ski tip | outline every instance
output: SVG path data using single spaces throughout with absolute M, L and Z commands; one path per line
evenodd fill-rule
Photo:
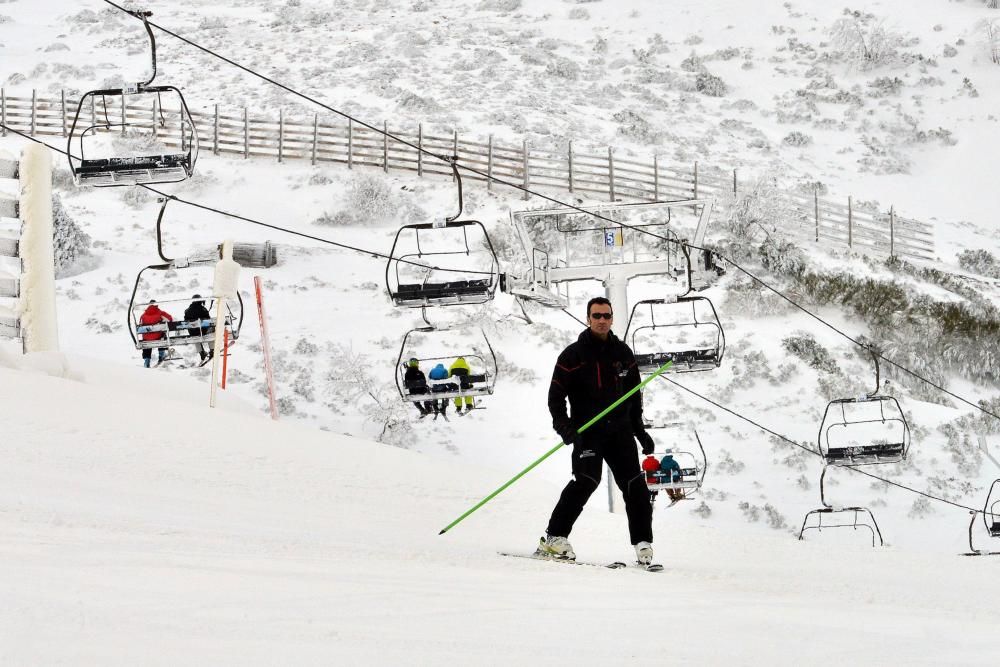
M 445 533 L 446 531 L 446 529 L 443 529 L 439 531 L 438 535 L 441 535 Z

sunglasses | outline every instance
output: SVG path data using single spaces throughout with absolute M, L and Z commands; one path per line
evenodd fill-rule
M 611 320 L 614 314 L 611 313 L 591 313 L 590 317 L 594 319 L 602 319 Z

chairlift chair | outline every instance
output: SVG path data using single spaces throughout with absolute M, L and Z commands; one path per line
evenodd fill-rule
M 697 450 L 690 446 L 678 445 L 657 447 L 650 456 L 662 460 L 667 454 L 671 455 L 680 467 L 672 473 L 661 470 L 642 470 L 649 491 L 679 491 L 684 499 L 688 499 L 701 489 L 707 469 L 707 457 L 696 429 L 680 422 L 662 424 L 647 424 L 646 429 L 660 432 L 653 439 L 661 442 L 665 439 L 676 442 L 679 438 L 668 435 L 670 431 L 685 431 L 688 436 L 687 441 L 697 445 Z
M 870 349 L 874 361 L 876 374 L 876 385 L 873 391 L 861 397 L 837 399 L 830 402 L 825 410 L 818 434 L 818 446 L 827 464 L 848 466 L 857 465 L 897 463 L 905 460 L 910 444 L 910 432 L 906 419 L 896 398 L 879 394 L 879 367 L 877 354 Z
M 146 11 L 128 12 L 142 20 L 150 41 L 152 72 L 148 80 L 120 88 L 99 89 L 85 93 L 80 100 L 68 134 L 67 153 L 71 172 L 77 185 L 91 185 L 99 187 L 123 186 L 179 182 L 189 178 L 193 173 L 198 154 L 199 144 L 196 126 L 181 91 L 173 86 L 151 86 L 157 74 L 156 48 L 155 37 L 147 19 L 153 13 Z M 131 126 L 127 119 L 128 100 L 147 99 L 159 112 L 160 118 L 151 117 L 154 135 L 157 122 L 162 126 L 166 123 L 163 102 L 164 97 L 175 100 L 178 105 L 177 113 L 180 125 L 181 150 L 177 153 L 142 154 L 133 156 L 109 155 L 102 157 L 87 157 L 86 146 L 93 142 L 84 140 L 100 131 L 120 128 L 123 133 Z M 108 97 L 121 99 L 121 118 L 113 122 L 108 115 L 107 102 Z M 89 100 L 92 116 L 89 124 L 81 118 Z M 79 150 L 79 165 L 74 164 L 75 158 L 72 154 L 75 141 Z M 98 121 L 97 108 L 103 109 L 103 121 Z
M 988 537 L 995 539 L 1000 538 L 1000 479 L 996 479 L 990 487 L 982 512 L 973 512 L 969 526 L 969 540 L 970 552 L 966 555 L 1000 555 L 1000 545 L 995 550 L 977 549 L 974 544 L 974 529 L 978 519 L 981 515 L 983 526 Z
M 396 233 L 386 267 L 386 286 L 394 305 L 404 307 L 419 307 L 481 304 L 493 300 L 500 279 L 499 262 L 485 225 L 475 220 L 459 220 L 464 207 L 461 176 L 457 167 L 457 157 L 445 158 L 451 165 L 458 186 L 459 212 L 441 221 L 403 225 Z M 489 260 L 473 270 L 453 266 L 436 266 L 439 261 L 453 261 L 462 256 L 471 257 L 474 252 L 486 254 Z M 450 233 L 454 238 L 446 242 L 444 250 L 426 247 L 428 237 L 447 238 L 448 230 L 457 230 Z M 474 250 L 470 247 L 469 230 L 479 230 L 485 242 L 485 248 Z M 461 279 L 441 280 L 442 273 L 452 276 L 458 275 Z M 400 243 L 415 250 L 403 251 Z M 421 244 L 421 234 L 425 240 Z
M 826 507 L 809 511 L 805 517 L 797 539 L 804 540 L 806 531 L 816 531 L 821 533 L 823 529 L 844 528 L 851 528 L 855 530 L 865 528 L 870 531 L 872 539 L 872 546 L 884 546 L 884 541 L 881 532 L 873 515 L 866 507 L 847 507 L 841 508 Z M 850 519 L 846 522 L 836 520 L 844 514 L 850 515 Z M 825 522 L 823 517 L 830 517 Z
M 408 345 L 413 335 L 431 335 L 447 331 L 450 329 L 428 326 L 412 329 L 406 333 L 401 344 L 396 364 L 395 380 L 401 399 L 408 403 L 421 400 L 443 400 L 459 398 L 493 395 L 498 371 L 496 356 L 488 338 L 484 331 L 480 330 L 488 351 L 488 356 L 475 349 L 469 352 L 444 356 L 417 356 L 408 352 Z M 404 386 L 404 376 L 407 362 L 411 359 L 416 358 L 421 369 L 427 376 L 432 367 L 440 362 L 448 369 L 457 357 L 464 357 L 471 368 L 482 372 L 473 372 L 466 376 L 449 378 L 450 382 L 431 387 L 429 378 L 428 386 L 422 391 L 414 391 Z
M 142 324 L 139 319 L 149 303 L 136 303 L 136 297 L 143 274 L 148 270 L 163 271 L 186 268 L 199 265 L 212 266 L 214 262 L 189 262 L 185 260 L 176 260 L 163 264 L 150 265 L 141 270 L 137 276 L 130 300 L 128 315 L 129 333 L 137 350 L 200 344 L 212 345 L 214 341 L 217 318 L 187 321 L 179 317 L 170 322 L 151 324 Z M 234 313 L 232 300 L 227 299 L 224 303 L 223 321 L 230 338 L 233 342 L 238 339 L 244 316 L 242 296 L 237 292 L 237 312 Z M 170 306 L 174 305 L 179 315 L 193 299 L 187 298 L 156 300 L 157 304 L 170 312 Z M 163 333 L 163 337 L 152 340 L 144 340 L 143 334 Z M 214 299 L 206 296 L 207 307 L 210 313 L 214 306 Z
M 644 300 L 637 302 L 632 309 L 625 335 L 634 353 L 640 373 L 652 373 L 669 361 L 674 362 L 667 372 L 677 373 L 714 370 L 720 366 L 725 350 L 725 334 L 713 304 L 706 296 L 691 295 L 671 298 Z M 657 320 L 657 310 L 661 312 L 669 311 L 682 315 L 680 319 L 671 321 Z M 647 306 L 649 311 L 648 323 L 638 324 L 637 312 Z M 677 341 L 677 334 L 698 336 L 695 341 Z M 667 337 L 658 337 L 657 332 L 673 334 L 673 340 Z M 690 317 L 686 314 L 690 308 Z

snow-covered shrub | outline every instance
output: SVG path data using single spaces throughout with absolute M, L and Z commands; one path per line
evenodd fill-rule
M 644 144 L 658 144 L 662 135 L 649 121 L 637 112 L 630 109 L 624 109 L 611 116 L 618 123 L 617 132 L 620 135 Z
M 920 519 L 934 513 L 934 509 L 931 504 L 928 498 L 921 496 L 914 501 L 907 515 L 910 519 Z
M 732 457 L 731 453 L 723 449 L 720 453 L 718 460 L 714 462 L 714 469 L 725 474 L 735 475 L 741 473 L 744 469 L 746 464 L 741 461 L 736 460 Z
M 742 501 L 738 504 L 738 508 L 742 512 L 745 518 L 749 522 L 757 522 L 760 520 L 761 508 L 746 501 Z
M 990 251 L 983 249 L 970 249 L 962 251 L 957 257 L 957 260 L 960 267 L 967 271 L 991 278 L 1000 279 L 1000 263 L 998 263 L 996 258 Z
M 880 98 L 898 95 L 904 84 L 899 77 L 879 77 L 873 80 L 868 83 L 868 96 L 874 98 Z
M 522 4 L 522 0 L 484 0 L 477 6 L 477 10 L 486 11 L 510 12 L 521 8 Z
M 73 264 L 82 257 L 88 254 L 91 243 L 90 237 L 82 231 L 65 209 L 60 198 L 53 195 L 53 240 L 55 260 L 55 269 L 57 277 L 63 277 Z
M 692 51 L 688 57 L 681 61 L 680 68 L 685 71 L 692 72 L 701 72 L 705 70 L 703 62 L 700 56 L 698 56 L 696 52 Z
M 903 39 L 899 34 L 889 31 L 882 22 L 874 22 L 872 15 L 862 15 L 853 12 L 850 16 L 836 20 L 830 30 L 831 41 L 841 57 L 862 69 L 871 69 L 896 64 L 899 60 L 898 48 L 902 45 Z
M 398 195 L 391 187 L 386 178 L 378 175 L 366 173 L 359 173 L 354 175 L 347 189 L 346 207 L 345 212 L 354 222 L 362 224 L 375 224 L 392 219 L 398 212 L 400 208 L 400 203 Z
M 580 65 L 573 59 L 557 56 L 548 61 L 546 65 L 546 74 L 553 77 L 574 81 L 580 77 Z
M 946 44 L 943 49 L 943 56 L 947 58 L 951 58 L 957 56 L 958 50 L 953 46 L 949 44 Z
M 785 518 L 775 507 L 768 503 L 764 505 L 763 510 L 766 516 L 769 527 L 776 530 L 784 528 L 787 526 L 787 522 Z
M 824 346 L 817 342 L 813 335 L 804 331 L 799 331 L 794 334 L 782 339 L 782 346 L 786 351 L 805 362 L 808 366 L 827 373 L 834 373 L 839 370 L 839 366 Z
M 706 72 L 701 72 L 696 76 L 695 86 L 697 91 L 707 96 L 716 97 L 721 97 L 725 96 L 727 89 L 726 85 L 723 80 L 719 77 Z
M 703 500 L 702 500 L 699 505 L 691 510 L 692 513 L 697 515 L 703 519 L 707 519 L 711 517 L 712 511 L 709 505 Z
M 590 13 L 584 8 L 578 7 L 571 9 L 568 13 L 568 19 L 573 20 L 590 20 Z
M 137 209 L 141 208 L 146 204 L 153 200 L 153 196 L 149 191 L 142 187 L 138 186 L 132 186 L 123 189 L 120 194 L 120 198 L 123 203 L 130 208 Z
M 810 136 L 798 131 L 792 131 L 782 139 L 784 144 L 795 147 L 802 147 L 811 144 L 813 140 Z

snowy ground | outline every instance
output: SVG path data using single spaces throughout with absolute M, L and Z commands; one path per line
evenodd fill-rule
M 722 527 L 667 532 L 661 539 L 667 572 L 612 571 L 495 557 L 496 549 L 530 550 L 535 526 L 559 488 L 531 477 L 443 537 L 437 530 L 506 474 L 503 470 L 440 461 L 374 443 L 181 402 L 132 373 L 114 389 L 27 372 L 1 369 L 0 401 L 18 419 L 7 419 L 0 463 L 0 595 L 0 659 L 6 664 L 174 664 L 193 661 L 217 664 L 439 664 L 444 660 L 486 665 L 541 660 L 588 664 L 666 661 L 725 663 L 834 664 L 852 663 L 983 664 L 995 653 L 997 585 L 992 561 L 865 549 L 831 550 L 765 533 L 737 538 Z M 592 506 L 574 537 L 580 556 L 599 561 L 628 557 L 621 520 Z M 162 415 L 184 416 L 176 427 Z
M 532 309 L 533 327 L 511 317 L 515 305 L 503 295 L 488 307 L 428 315 L 435 323 L 466 318 L 485 327 L 502 365 L 495 395 L 467 418 L 417 422 L 415 410 L 392 400 L 392 370 L 404 332 L 421 323 L 418 312 L 393 309 L 385 295 L 383 262 L 172 204 L 164 228 L 168 255 L 182 256 L 227 238 L 279 243 L 279 266 L 242 276 L 248 314 L 219 414 L 206 413 L 208 369 L 142 369 L 125 330 L 126 308 L 137 270 L 157 261 L 152 232 L 158 205 L 141 191 L 73 189 L 62 171 L 55 183 L 69 213 L 94 240 L 91 256 L 58 282 L 61 343 L 70 360 L 42 359 L 32 364 L 71 381 L 7 368 L 16 362 L 0 357 L 0 593 L 0 662 L 358 662 L 431 664 L 458 657 L 479 665 L 540 657 L 591 664 L 645 660 L 983 664 L 996 620 L 994 563 L 963 558 L 967 514 L 837 470 L 827 484 L 836 502 L 870 505 L 890 547 L 873 553 L 863 531 L 826 531 L 805 543 L 794 540 L 803 513 L 818 506 L 818 462 L 658 380 L 646 393 L 647 414 L 696 424 L 709 458 L 704 499 L 655 511 L 656 548 L 668 572 L 652 575 L 499 559 L 496 550 L 530 550 L 569 471 L 563 451 L 450 534 L 437 538 L 439 528 L 555 443 L 544 404 L 551 364 L 580 328 L 566 314 Z M 843 8 L 732 2 L 680 2 L 672 13 L 651 2 L 533 2 L 508 13 L 503 2 L 392 3 L 247 2 L 226 7 L 182 0 L 153 7 L 157 20 L 227 49 L 375 122 L 382 116 L 537 142 L 587 136 L 597 145 L 762 171 L 776 166 L 788 184 L 821 181 L 834 193 L 893 203 L 908 216 L 941 218 L 935 242 L 947 270 L 959 249 L 999 247 L 988 158 L 996 153 L 997 70 L 978 43 L 977 21 L 994 15 L 977 3 L 871 2 L 862 8 L 914 42 L 897 50 L 933 59 L 868 71 L 830 54 L 829 29 Z M 293 229 L 386 253 L 398 224 L 453 213 L 455 195 L 449 182 L 205 156 L 196 178 L 171 192 Z M 819 373 L 784 351 L 780 340 L 796 330 L 810 331 L 831 352 L 847 378 L 838 390 L 853 396 L 872 383 L 870 366 L 842 339 L 794 311 L 755 319 L 725 311 L 732 274 L 711 291 L 727 331 L 727 361 L 717 373 L 678 380 L 799 441 L 813 445 L 825 401 Z M 145 65 L 141 32 L 97 2 L 0 3 L 0 83 L 15 90 L 83 89 L 125 76 Z M 997 472 L 968 443 L 956 452 L 936 428 L 968 412 L 901 393 L 915 439 L 909 462 L 876 471 L 921 489 L 955 490 L 959 464 L 973 466 L 968 492 L 948 497 L 977 507 Z M 218 103 L 295 108 L 282 94 L 162 39 L 161 70 L 201 107 Z M 579 557 L 601 561 L 629 557 L 623 517 L 608 515 L 601 490 L 572 535 Z M 284 421 L 268 423 L 250 274 L 264 277 Z M 525 204 L 506 193 L 469 187 L 466 207 L 504 248 L 513 242 L 507 215 Z M 342 228 L 316 223 L 352 208 L 357 184 L 382 180 L 395 217 Z M 138 298 L 186 298 L 207 288 L 208 269 L 150 276 Z M 721 99 L 690 90 L 695 75 L 680 65 L 694 51 L 730 89 Z M 854 258 L 811 254 L 814 265 L 888 276 Z M 851 334 L 864 333 L 863 324 L 830 307 L 820 313 Z M 971 398 L 988 398 L 996 389 L 953 380 L 952 388 Z M 825 95 L 855 94 L 860 103 L 809 101 L 804 91 L 818 89 Z M 601 286 L 574 286 L 574 314 Z M 943 301 L 961 298 L 942 288 L 921 282 L 918 288 Z M 409 417 L 387 434 L 379 418 L 394 411 Z M 673 288 L 648 280 L 630 299 Z M 921 133 L 940 127 L 950 130 L 954 146 Z M 801 147 L 783 141 L 794 129 L 814 139 Z M 441 63 L 455 63 L 469 77 L 444 76 Z M 916 121 L 908 130 L 891 123 L 903 110 Z M 15 152 L 23 142 L 7 137 L 0 148 Z M 629 108 L 644 120 L 617 120 Z

